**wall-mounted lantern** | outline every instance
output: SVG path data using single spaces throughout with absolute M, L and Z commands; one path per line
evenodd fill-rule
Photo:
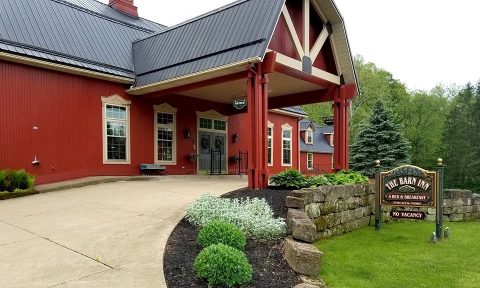
M 233 134 L 232 139 L 233 143 L 237 143 L 239 141 L 239 137 L 238 133 L 234 133 L 236 134 Z
M 185 128 L 184 133 L 184 138 L 186 139 L 190 139 L 191 137 L 191 132 L 189 128 Z

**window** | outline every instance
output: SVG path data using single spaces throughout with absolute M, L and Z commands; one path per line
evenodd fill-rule
M 129 134 L 130 124 L 130 101 L 124 99 L 118 95 L 115 95 L 107 97 L 102 97 L 103 115 L 103 164 L 130 164 L 130 138 Z
M 165 103 L 161 105 L 154 106 L 155 116 L 155 162 L 161 164 L 176 164 L 176 109 L 169 105 Z
M 313 170 L 314 166 L 313 168 L 313 153 L 307 153 L 307 169 L 309 170 Z
M 201 129 L 214 130 L 222 131 L 226 131 L 226 121 L 224 120 L 217 120 L 205 118 L 200 118 L 199 121 L 200 124 L 199 125 Z
M 306 139 L 305 143 L 308 144 L 313 144 L 313 130 L 310 128 L 309 127 L 306 131 Z
M 282 126 L 282 165 L 285 166 L 291 166 L 292 164 L 292 127 L 287 124 L 286 124 Z
M 267 131 L 267 151 L 268 165 L 271 166 L 273 165 L 273 124 L 269 122 L 268 124 Z

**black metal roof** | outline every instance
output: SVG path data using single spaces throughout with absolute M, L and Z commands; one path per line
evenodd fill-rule
M 132 50 L 132 42 L 164 29 L 164 26 L 141 18 L 131 17 L 121 13 L 110 7 L 94 0 L 1 0 L 0 5 L 0 50 L 29 56 L 41 59 L 121 76 L 134 78 Z
M 284 110 L 284 111 L 298 114 L 306 116 L 309 115 L 299 106 L 292 106 L 288 107 L 280 108 L 280 110 Z
M 138 77 L 134 86 L 138 87 L 215 68 L 253 58 L 263 59 L 281 12 L 285 0 L 241 0 L 170 28 L 147 38 L 137 41 L 133 44 L 134 52 L 135 72 Z
M 313 144 L 306 144 L 304 139 L 300 136 L 300 151 L 303 152 L 320 153 L 333 154 L 334 149 L 327 140 L 325 134 L 333 134 L 333 126 L 321 126 L 315 123 L 308 119 L 304 119 L 299 121 L 301 130 L 306 130 L 312 123 L 314 127 L 313 132 Z

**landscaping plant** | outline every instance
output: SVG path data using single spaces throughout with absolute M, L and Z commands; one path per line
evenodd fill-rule
M 20 190 L 25 190 L 32 189 L 34 186 L 35 177 L 22 169 L 20 170 L 0 170 L 0 192 L 14 192 Z
M 201 229 L 198 235 L 197 240 L 198 244 L 203 248 L 205 248 L 211 245 L 221 243 L 243 251 L 245 249 L 246 241 L 246 237 L 244 233 L 235 225 L 221 220 L 213 220 Z
M 252 280 L 253 268 L 246 257 L 245 253 L 222 243 L 211 245 L 201 251 L 194 261 L 194 270 L 196 271 L 197 277 L 205 279 L 208 281 L 209 286 L 220 285 L 231 287 L 248 283 Z
M 7 190 L 8 185 L 9 187 L 9 176 L 8 178 L 9 173 L 8 170 L 0 170 L 0 192 L 8 191 Z
M 288 169 L 271 177 L 270 182 L 275 185 L 279 186 L 283 188 L 289 188 L 298 189 L 306 186 L 307 183 L 305 178 L 300 171 L 293 169 Z
M 285 220 L 282 218 L 274 218 L 272 209 L 265 199 L 252 198 L 236 199 L 220 198 L 216 196 L 205 194 L 188 206 L 186 218 L 191 224 L 202 227 L 214 220 L 221 220 L 236 225 L 239 229 L 245 233 L 247 237 L 258 240 L 274 240 L 282 238 L 285 232 Z

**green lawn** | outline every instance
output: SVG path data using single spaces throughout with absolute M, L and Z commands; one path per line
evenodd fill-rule
M 322 269 L 320 275 L 331 288 L 341 287 L 356 288 L 418 288 L 422 287 L 447 288 L 480 288 L 480 222 L 456 223 L 445 223 L 451 230 L 451 238 L 431 245 L 428 238 L 435 229 L 435 224 L 431 222 L 401 222 L 382 226 L 382 231 L 376 231 L 371 226 L 340 236 L 325 240 L 318 241 L 316 245 L 324 254 Z

